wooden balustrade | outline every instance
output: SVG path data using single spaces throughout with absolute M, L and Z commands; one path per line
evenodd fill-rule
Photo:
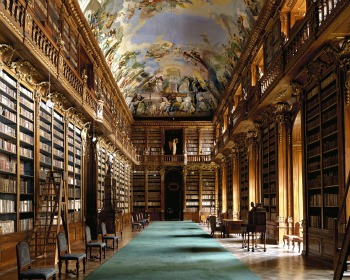
M 153 162 L 157 163 L 162 162 L 166 165 L 169 164 L 174 163 L 178 164 L 179 163 L 185 164 L 185 155 L 162 155 L 158 154 L 160 155 L 137 155 L 136 157 L 138 161 L 145 163 L 149 162 Z M 211 162 L 212 156 L 210 155 L 187 155 L 187 163 L 201 163 L 199 162 L 206 163 Z
M 307 50 L 309 46 L 315 39 L 315 19 L 314 14 L 308 13 L 304 19 L 304 22 L 295 33 L 289 40 L 283 50 L 283 55 L 284 65 L 285 69 L 289 69 L 297 62 L 297 58 L 303 54 L 303 51 Z M 263 91 L 261 92 L 265 92 L 268 86 L 265 86 Z
M 9 13 L 11 19 L 12 18 L 14 20 L 13 24 L 18 27 L 23 27 L 24 25 L 25 12 L 25 8 L 26 4 L 25 3 L 21 3 L 21 1 L 7 0 L 3 0 L 2 3 L 4 5 L 5 11 L 6 9 Z
M 57 72 L 58 66 L 58 55 L 59 51 L 58 47 L 49 40 L 48 37 L 45 32 L 41 29 L 39 24 L 37 23 L 35 19 L 32 19 L 30 24 L 32 25 L 32 30 L 31 28 L 32 33 L 30 37 L 32 41 L 32 43 L 36 46 L 37 50 L 37 51 L 41 51 L 42 55 L 49 61 L 56 70 Z
M 268 89 L 272 87 L 272 85 L 276 83 L 280 78 L 283 74 L 283 64 L 282 57 L 278 55 L 277 59 L 272 62 L 271 65 L 264 75 L 260 81 L 261 90 L 260 88 L 260 90 L 263 97 L 265 96 Z

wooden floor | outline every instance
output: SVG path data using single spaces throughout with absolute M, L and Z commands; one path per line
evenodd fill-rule
M 228 238 L 221 238 L 219 234 L 213 236 L 229 251 L 244 263 L 262 279 L 266 280 L 301 279 L 314 280 L 333 279 L 333 272 L 330 267 L 326 267 L 320 263 L 312 260 L 300 254 L 297 249 L 289 249 L 282 246 L 274 245 L 267 245 L 266 252 L 259 248 L 254 252 L 248 252 L 242 248 L 241 237 L 237 235 L 232 235 Z M 86 271 L 85 275 L 80 271 L 79 279 L 83 279 L 107 260 L 118 252 L 110 249 L 106 251 L 106 258 L 101 261 L 97 260 L 88 261 L 86 265 Z M 123 247 L 139 233 L 137 232 L 132 232 L 129 224 L 124 229 L 122 238 L 119 237 L 119 250 Z M 0 279 L 17 279 L 17 270 L 13 269 L 9 271 L 0 272 Z M 85 248 L 83 243 L 79 244 L 75 244 L 71 251 L 75 252 L 83 252 Z M 43 266 L 48 265 L 51 260 L 39 260 L 35 262 L 35 266 Z M 72 274 L 65 275 L 63 272 L 61 279 L 77 278 Z M 69 269 L 73 270 L 75 267 L 75 262 L 70 262 Z M 204 230 L 210 232 L 206 225 L 201 225 Z M 66 267 L 63 265 L 62 273 Z

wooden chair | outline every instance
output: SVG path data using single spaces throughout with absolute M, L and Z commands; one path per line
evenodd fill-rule
M 88 255 L 88 248 L 89 250 L 89 257 L 90 259 L 94 258 L 98 258 L 97 256 L 92 256 L 91 252 L 92 248 L 97 248 L 99 249 L 99 259 L 101 262 L 102 258 L 102 249 L 104 253 L 104 259 L 105 257 L 106 247 L 106 243 L 104 242 L 97 242 L 99 241 L 92 242 L 91 235 L 90 227 L 86 225 L 85 229 L 85 233 L 86 251 L 86 255 Z
M 142 224 L 138 222 L 134 221 L 133 215 L 131 215 L 132 225 L 132 231 L 136 231 L 134 230 L 140 231 L 141 229 Z
M 294 250 L 295 244 L 296 242 L 298 245 L 298 251 L 300 254 L 300 249 L 301 245 L 299 244 L 303 243 L 303 237 L 295 237 L 292 239 L 293 247 Z
M 54 268 L 31 268 L 31 264 L 29 244 L 24 241 L 17 243 L 16 247 L 17 265 L 18 279 L 47 279 L 52 277 L 52 279 L 56 279 L 56 269 Z
M 283 246 L 285 246 L 285 241 L 287 241 L 288 246 L 288 250 L 290 248 L 290 244 L 291 240 L 293 243 L 293 239 L 296 238 L 300 238 L 300 223 L 298 222 L 296 222 L 294 227 L 293 234 L 287 234 L 283 235 Z
M 107 233 L 106 226 L 104 222 L 101 223 L 102 238 L 102 242 L 105 242 L 106 244 L 106 248 L 111 248 L 114 252 L 115 245 L 115 243 L 118 250 L 118 236 L 114 235 L 108 235 Z M 108 247 L 108 240 L 112 240 L 112 247 Z
M 145 221 L 145 225 L 148 226 L 149 225 L 149 221 L 147 217 L 146 219 L 143 213 L 139 213 L 139 219 L 143 221 L 144 223 Z
M 209 222 L 211 231 L 211 235 L 214 236 L 214 233 L 217 231 L 219 231 L 221 235 L 221 237 L 223 237 L 224 231 L 224 229 L 222 225 L 218 225 L 217 223 L 217 219 L 216 216 L 212 216 L 214 215 L 210 216 L 209 217 Z
M 59 277 L 61 277 L 62 262 L 64 261 L 65 262 L 66 270 L 66 274 L 71 273 L 76 274 L 77 279 L 79 276 L 79 270 L 80 266 L 79 265 L 81 259 L 83 262 L 83 273 L 85 274 L 86 253 L 69 253 L 68 248 L 68 244 L 67 239 L 65 233 L 61 232 L 57 234 L 58 253 L 58 257 Z M 68 270 L 68 261 L 71 261 L 69 260 L 76 261 L 76 271 L 72 271 Z

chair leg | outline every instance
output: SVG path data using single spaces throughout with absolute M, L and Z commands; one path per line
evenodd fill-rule
M 70 273 L 69 272 L 68 267 L 68 260 L 66 260 L 65 263 L 66 270 L 66 274 Z
M 58 263 L 59 271 L 59 279 L 61 277 L 61 273 L 62 263 L 60 259 Z
M 79 260 L 77 260 L 76 265 L 76 269 L 77 273 L 76 276 L 78 279 L 79 275 Z
M 85 275 L 85 267 L 86 261 L 86 257 L 84 257 L 83 260 L 83 272 Z

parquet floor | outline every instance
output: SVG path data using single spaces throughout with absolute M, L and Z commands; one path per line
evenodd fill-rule
M 322 263 L 313 261 L 299 253 L 297 249 L 293 250 L 276 245 L 267 245 L 266 252 L 259 248 L 254 252 L 249 252 L 246 250 L 242 249 L 241 237 L 232 235 L 228 238 L 221 238 L 219 234 L 213 236 L 229 251 L 233 254 L 245 264 L 263 280 L 286 280 L 293 279 L 297 280 L 301 279 L 314 280 L 333 279 L 333 271 L 331 267 L 325 267 Z M 83 279 L 111 257 L 118 252 L 110 250 L 106 250 L 106 258 L 101 261 L 98 260 L 88 261 L 86 265 L 86 271 L 85 276 L 81 270 L 79 279 Z M 130 224 L 125 226 L 123 233 L 123 237 L 119 239 L 119 250 L 123 247 L 139 233 L 137 232 L 132 232 Z M 17 279 L 17 269 L 10 269 L 12 270 L 0 272 L 0 279 Z M 73 252 L 81 252 L 85 250 L 84 243 L 79 244 L 73 244 L 72 249 Z M 35 266 L 43 266 L 52 264 L 52 259 L 42 260 L 35 261 Z M 66 279 L 77 278 L 72 274 L 66 275 L 63 273 L 61 279 Z M 69 269 L 75 269 L 75 262 L 70 262 Z M 209 231 L 206 225 L 201 225 L 204 230 Z M 66 267 L 63 265 L 62 273 Z

